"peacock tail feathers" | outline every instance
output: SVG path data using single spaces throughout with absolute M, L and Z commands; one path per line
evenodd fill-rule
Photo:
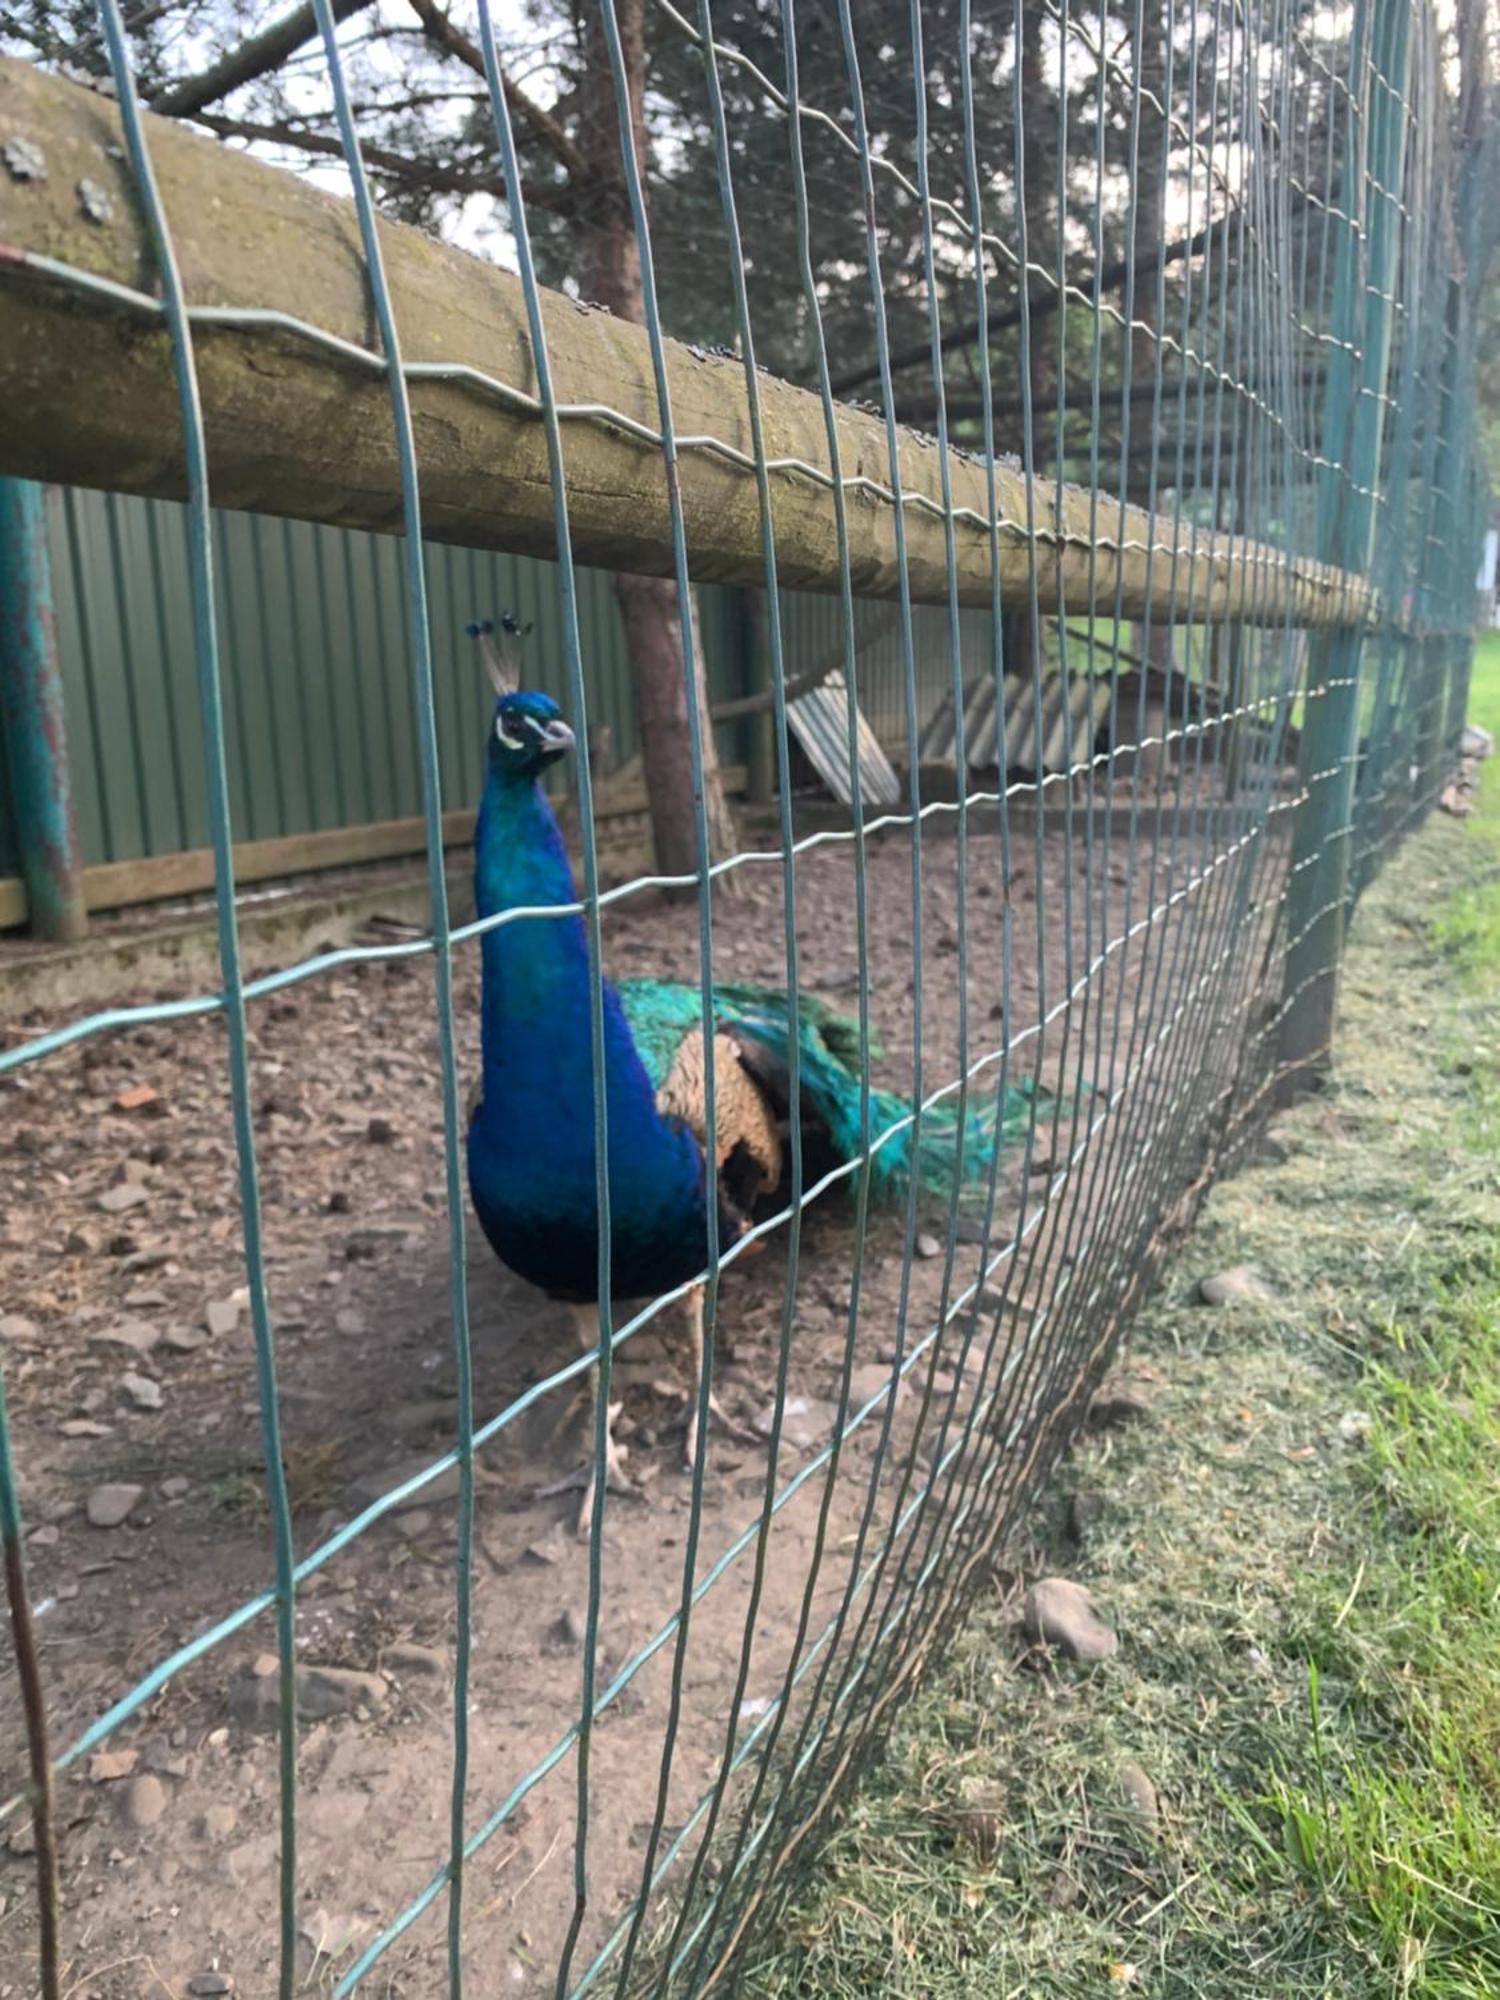
M 1031 1122 L 1034 1093 L 1028 1083 L 1007 1090 L 1004 1104 L 996 1106 L 993 1075 L 984 1074 L 972 1084 L 962 1120 L 963 1149 L 959 1161 L 960 1113 L 955 1099 L 946 1098 L 924 1110 L 915 1146 L 915 1170 L 923 1193 L 948 1201 L 958 1178 L 960 1193 L 983 1189 L 997 1148 L 1020 1136 Z M 820 1128 L 837 1164 L 855 1161 L 863 1154 L 858 1023 L 811 994 L 798 998 L 796 1030 L 803 1120 Z M 788 1108 L 790 1046 L 794 1030 L 788 996 L 783 990 L 733 981 L 712 988 L 718 1042 L 726 1035 L 782 1113 Z M 701 989 L 689 983 L 646 978 L 621 982 L 617 990 L 635 1044 L 654 1087 L 660 1091 L 672 1075 L 683 1040 L 702 1031 Z M 914 1167 L 911 1105 L 897 1093 L 871 1086 L 869 1112 L 871 1141 L 897 1126 L 872 1155 L 871 1192 L 876 1201 L 893 1199 L 906 1189 Z

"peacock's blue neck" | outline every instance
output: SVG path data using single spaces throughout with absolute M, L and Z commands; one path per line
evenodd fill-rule
M 598 1219 L 588 953 L 582 916 L 519 917 L 482 935 L 482 1102 L 470 1132 L 470 1179 L 479 1216 L 501 1256 L 535 1283 L 587 1296 L 592 1271 L 552 1272 L 552 1263 L 585 1264 Z M 694 1271 L 701 1264 L 705 1193 L 701 1152 L 689 1132 L 663 1119 L 616 993 L 606 981 L 603 1002 L 610 1195 L 616 1288 L 621 1297 L 638 1295 L 635 1267 L 623 1261 L 632 1243 L 643 1250 L 665 1232 Z M 576 901 L 572 872 L 553 810 L 535 781 L 491 767 L 476 831 L 476 903 L 481 918 L 525 908 L 556 909 Z M 543 1256 L 537 1247 L 573 1232 L 579 1247 Z M 654 1251 L 645 1277 L 654 1274 L 660 1254 Z
M 557 819 L 538 783 L 507 774 L 491 772 L 483 794 L 476 833 L 476 907 L 481 919 L 521 908 L 557 908 L 575 901 L 572 874 Z M 587 950 L 582 921 L 576 916 L 523 919 L 486 932 L 483 937 L 483 1041 L 486 1072 L 513 1050 L 517 1031 L 541 1032 L 557 999 L 587 984 Z

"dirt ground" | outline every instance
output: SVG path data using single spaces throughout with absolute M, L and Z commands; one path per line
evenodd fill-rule
M 0 1320 L 55 1752 L 166 1656 L 271 1583 L 272 1567 L 220 1020 L 211 1017 L 100 1035 L 0 1083 Z M 452 1442 L 456 1423 L 432 975 L 423 960 L 347 966 L 251 1004 L 254 1100 L 284 1442 L 299 1557 Z M 59 1781 L 68 1992 L 100 1997 L 275 1990 L 278 1840 L 272 1617 L 265 1613 L 178 1675 Z M 299 1658 L 372 1678 L 317 1681 L 298 1747 L 298 1906 L 307 1978 L 329 1985 L 446 1862 L 451 1774 L 456 1512 L 450 1475 L 383 1518 L 307 1580 L 297 1598 Z M 1017 849 L 1009 891 L 1016 929 L 1010 1019 L 999 1008 L 1003 883 L 994 831 L 975 826 L 967 906 L 960 912 L 951 817 L 929 820 L 924 840 L 924 1054 L 929 1089 L 956 1074 L 959 919 L 969 934 L 972 1051 L 1020 1037 L 1017 1074 L 1077 1063 L 1079 1013 L 1035 1026 L 1123 922 L 1181 889 L 1236 837 L 1230 810 L 1184 811 L 1170 878 L 1166 838 L 1153 874 L 1149 814 L 1132 871 L 1119 836 L 1105 868 L 1102 801 L 1091 890 L 1079 808 L 1071 864 L 1060 832 Z M 482 1453 L 474 1572 L 467 1826 L 478 1828 L 577 1720 L 588 1560 L 568 1531 L 577 1497 L 537 1497 L 578 1456 L 582 1402 L 571 1382 L 542 1396 Z M 615 1368 L 640 1499 L 610 1499 L 605 1527 L 600 1686 L 658 1636 L 679 1605 L 690 1493 L 681 1462 L 680 1327 L 667 1313 L 621 1347 Z M 465 1953 L 474 1992 L 551 1992 L 572 1904 L 577 1758 L 571 1747 L 481 1847 L 466 1877 Z M 573 1968 L 575 1981 L 636 1897 L 658 1781 L 674 1654 L 665 1643 L 603 1712 L 592 1743 L 587 1905 Z M 836 1187 L 808 1215 L 800 1260 L 781 1485 L 828 1444 L 842 1367 L 853 1235 L 848 1197 Z M 694 1612 L 666 1821 L 679 1830 L 718 1770 L 744 1633 L 754 1543 L 730 1564 Z M 503 1271 L 469 1226 L 476 1423 L 485 1422 L 574 1356 L 569 1317 Z M 910 833 L 896 828 L 870 844 L 871 1001 L 885 1084 L 909 1086 L 912 1040 Z M 785 1277 L 785 1230 L 723 1279 L 717 1388 L 729 1411 L 752 1426 L 771 1401 Z M 1143 992 L 1159 1022 L 1201 977 L 1220 868 L 1092 979 L 1089 1003 L 1109 1021 Z M 747 1722 L 779 1688 L 803 1596 L 824 1482 L 819 1469 L 775 1516 L 742 1716 Z M 835 840 L 801 855 L 797 881 L 802 980 L 850 1009 L 857 986 L 851 848 Z M 853 1409 L 890 1381 L 904 1258 L 900 1214 L 871 1220 L 855 1357 Z M 716 914 L 716 976 L 783 979 L 781 871 L 750 866 Z M 632 896 L 607 911 L 609 969 L 696 977 L 696 913 Z M 767 1477 L 765 1449 L 716 1436 L 709 1456 L 697 1568 L 700 1578 L 757 1516 Z M 26 1812 L 0 1822 L 0 2000 L 32 1993 L 36 1945 Z M 808 1630 L 820 1632 L 844 1593 L 882 1410 L 844 1448 Z M 446 1978 L 442 1897 L 382 1957 L 362 1991 L 426 1997 Z M 1071 1122 L 1038 1133 L 1029 1188 L 1016 1152 L 1002 1170 L 997 1246 L 1065 1164 Z M 0 1670 L 0 1796 L 14 1794 L 25 1773 L 17 1676 Z M 887 1526 L 921 1395 L 902 1394 L 866 1560 Z M 919 1254 L 911 1269 L 908 1347 L 935 1323 L 946 1259 Z M 464 1082 L 477 1068 L 478 954 L 470 945 L 456 963 Z M 144 1489 L 122 1526 L 93 1525 L 86 1507 L 111 1482 Z M 936 1390 L 965 1408 L 957 1322 L 936 1353 Z M 1033 1272 L 1029 1303 L 1046 1298 L 1069 1252 L 1063 1238 Z M 960 1241 L 955 1287 L 973 1282 L 980 1250 Z M 1106 1044 L 1090 1088 L 1118 1089 Z M 1035 953 L 1039 895 L 1047 953 Z

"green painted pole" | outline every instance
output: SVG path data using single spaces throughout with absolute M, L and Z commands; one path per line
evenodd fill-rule
M 1319 554 L 1364 577 L 1370 570 L 1381 469 L 1382 415 L 1389 376 L 1392 294 L 1397 265 L 1397 207 L 1403 183 L 1410 0 L 1357 0 L 1350 54 L 1357 128 L 1350 133 L 1337 226 L 1339 234 L 1331 328 L 1335 341 L 1327 371 L 1318 516 Z M 1285 1102 L 1314 1086 L 1330 1052 L 1347 913 L 1364 633 L 1351 627 L 1311 635 L 1307 658 L 1307 702 L 1299 749 L 1299 774 L 1305 794 L 1297 815 L 1287 907 L 1288 946 L 1279 1052 L 1279 1100 Z M 1380 85 L 1360 91 L 1367 60 Z
M 42 487 L 30 481 L 0 478 L 0 726 L 33 935 L 55 941 L 75 941 L 85 934 L 87 922 L 76 836 Z
M 753 804 L 767 804 L 776 793 L 776 763 L 773 713 L 769 707 L 746 718 L 747 795 Z M 748 588 L 742 592 L 745 611 L 745 631 L 748 655 L 748 693 L 769 694 L 772 685 L 771 652 L 766 626 L 767 608 L 764 590 Z

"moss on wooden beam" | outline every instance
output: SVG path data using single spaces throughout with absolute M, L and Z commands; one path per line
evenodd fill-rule
M 168 342 L 163 321 L 46 275 L 27 259 L 40 255 L 148 293 L 156 286 L 149 244 L 110 100 L 13 60 L 0 60 L 0 135 L 33 148 L 42 172 L 0 181 L 0 473 L 169 497 L 183 495 L 183 458 Z M 400 529 L 399 483 L 389 402 L 383 375 L 283 327 L 197 326 L 196 346 L 215 504 L 391 533 Z M 149 118 L 149 139 L 191 306 L 280 311 L 367 350 L 378 344 L 352 203 L 163 119 Z M 1364 622 L 1373 602 L 1364 581 L 1221 537 L 1101 499 L 1094 601 L 1138 618 L 1148 599 L 1163 617 L 1175 588 L 1176 615 L 1329 624 Z M 437 540 L 545 556 L 556 554 L 542 424 L 472 381 L 412 380 L 426 532 Z M 535 382 L 519 280 L 409 227 L 387 223 L 381 230 L 406 363 L 466 367 L 532 396 Z M 574 551 L 582 562 L 655 574 L 672 569 L 666 484 L 659 450 L 600 418 L 569 419 L 564 436 Z M 658 415 L 644 330 L 550 292 L 543 307 L 557 393 L 562 404 L 602 404 L 654 430 Z M 763 560 L 754 479 L 748 470 L 685 444 L 680 473 L 693 574 L 699 579 L 758 584 Z M 678 438 L 711 437 L 749 456 L 748 413 L 741 364 L 673 342 L 668 368 Z M 838 578 L 829 488 L 790 468 L 772 477 L 779 577 L 788 588 L 833 590 Z M 1042 608 L 1089 608 L 1090 494 L 1036 481 L 1037 567 Z M 867 485 L 850 491 L 851 562 L 857 592 L 887 599 L 898 594 L 893 505 Z M 767 376 L 761 381 L 767 456 L 828 468 L 819 399 Z M 957 521 L 960 600 L 987 606 L 991 591 L 984 466 L 953 454 L 954 502 L 981 518 Z M 1031 545 L 1023 476 L 1008 466 L 998 470 L 1003 588 L 1012 607 L 1024 606 Z M 908 577 L 917 602 L 946 601 L 944 527 L 937 511 L 907 505 Z M 843 476 L 889 484 L 884 424 L 864 410 L 839 412 Z M 903 431 L 900 474 L 906 495 L 940 499 L 938 451 L 931 439 Z

